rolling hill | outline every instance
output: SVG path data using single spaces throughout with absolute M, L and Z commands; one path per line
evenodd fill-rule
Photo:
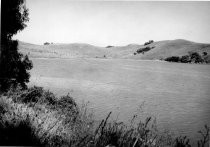
M 134 44 L 130 44 L 126 46 L 116 46 L 105 48 L 107 47 L 100 47 L 87 44 L 76 43 L 68 44 L 59 44 L 41 45 L 37 45 L 23 42 L 19 41 L 19 47 L 20 51 L 24 54 L 28 54 L 30 57 L 37 58 L 73 58 L 77 57 L 96 58 L 117 58 L 134 59 L 153 60 L 157 60 L 166 58 L 172 56 L 182 56 L 188 54 L 188 52 L 200 52 L 198 53 L 207 52 L 209 56 L 210 54 L 210 44 L 198 43 L 193 42 L 181 39 L 176 39 L 178 40 L 169 40 L 154 42 L 150 44 L 145 46 L 143 45 Z M 134 55 L 134 53 L 139 49 L 144 48 L 147 47 L 152 47 L 154 48 L 146 52 L 139 54 Z

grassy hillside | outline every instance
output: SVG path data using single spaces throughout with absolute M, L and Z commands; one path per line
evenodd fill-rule
M 87 44 L 81 44 L 77 43 L 69 44 L 59 44 L 41 45 L 37 45 L 21 42 L 19 44 L 19 48 L 21 52 L 25 54 L 29 54 L 30 57 L 41 58 L 39 57 L 50 58 L 55 58 L 53 57 L 60 58 L 72 58 L 76 57 L 97 58 L 118 58 L 139 59 L 152 60 L 166 58 L 172 56 L 182 56 L 188 54 L 188 52 L 193 51 L 200 53 L 204 52 L 204 51 L 210 54 L 210 44 L 197 43 L 188 41 L 186 40 L 178 39 L 176 40 L 171 40 L 155 42 L 145 46 L 143 45 L 134 44 L 130 44 L 126 46 L 116 46 L 105 48 L 107 47 L 100 47 L 94 46 Z M 143 54 L 139 54 L 135 55 L 134 54 L 137 50 L 146 47 L 154 47 L 154 48 L 148 51 Z
M 166 41 L 154 42 L 154 43 L 147 46 L 154 46 L 156 47 L 152 50 L 148 52 L 142 56 L 142 59 L 159 59 L 168 57 L 173 56 L 180 56 L 187 55 L 189 51 L 194 52 L 200 52 L 198 53 L 207 52 L 209 55 L 210 51 L 210 44 L 208 44 L 196 43 L 184 40 L 178 39 L 179 40 Z
M 30 57 L 39 58 L 63 58 L 82 57 L 90 57 L 94 58 L 95 57 L 101 57 L 107 54 L 107 51 L 103 48 L 94 46 L 87 44 L 81 44 L 77 43 L 71 44 L 57 44 L 43 45 L 39 45 L 31 44 L 23 42 L 19 42 L 19 48 L 21 52 L 25 54 L 29 54 Z

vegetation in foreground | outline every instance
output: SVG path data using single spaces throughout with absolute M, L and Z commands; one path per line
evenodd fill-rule
M 7 92 L 1 95 L 0 104 L 0 145 L 26 145 L 49 146 L 73 146 L 102 147 L 108 146 L 125 147 L 147 147 L 145 146 L 155 147 L 162 146 L 189 147 L 191 142 L 187 137 L 181 136 L 176 138 L 170 133 L 166 131 L 159 131 L 153 117 L 149 117 L 144 121 L 139 120 L 137 114 L 133 117 L 128 125 L 122 122 L 108 120 L 110 119 L 111 111 L 108 115 L 101 123 L 94 121 L 93 114 L 89 112 L 86 105 L 78 106 L 75 102 L 73 98 L 68 95 L 58 98 L 53 93 L 44 90 L 40 87 L 34 87 L 26 90 L 14 89 Z M 202 139 L 198 141 L 198 147 L 206 147 L 209 140 L 209 127 L 205 125 L 205 130 L 201 132 Z
M 2 21 L 1 26 L 1 37 L 0 58 L 0 91 L 7 91 L 10 87 L 11 85 L 14 86 L 20 85 L 23 88 L 27 88 L 27 87 L 26 83 L 29 82 L 30 75 L 28 71 L 33 67 L 32 61 L 30 60 L 29 59 L 27 55 L 26 56 L 22 54 L 18 51 L 18 41 L 12 39 L 13 35 L 18 34 L 16 33 L 22 30 L 23 30 L 26 26 L 25 22 L 29 21 L 28 12 L 28 10 L 25 5 L 25 0 L 2 0 L 2 5 L 1 9 L 2 13 L 1 17 Z

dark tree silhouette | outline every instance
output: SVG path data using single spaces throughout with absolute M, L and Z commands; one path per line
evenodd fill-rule
M 149 41 L 144 43 L 144 46 L 148 45 L 154 42 L 153 40 L 149 40 Z
M 28 72 L 32 67 L 32 63 L 28 58 L 28 56 L 25 56 L 18 52 L 18 41 L 16 40 L 12 40 L 12 36 L 18 32 L 19 31 L 23 30 L 26 26 L 25 22 L 29 21 L 28 14 L 28 10 L 25 5 L 25 0 L 2 0 L 1 11 L 1 39 L 0 60 L 0 91 L 5 91 L 12 86 L 17 87 L 15 86 L 19 85 L 23 88 L 27 88 L 26 83 L 30 81 L 29 80 L 30 75 Z
M 44 45 L 49 45 L 50 43 L 49 42 L 45 42 Z
M 185 55 L 181 57 L 180 60 L 181 63 L 187 63 L 192 62 L 190 60 L 190 56 L 189 55 Z
M 205 56 L 209 54 L 207 52 L 203 52 L 203 56 Z
M 204 61 L 199 53 L 195 52 L 189 52 L 190 58 L 191 58 L 191 62 L 196 63 L 203 63 Z
M 179 62 L 180 60 L 181 59 L 177 56 L 173 56 L 172 57 L 168 57 L 164 60 L 166 61 L 171 62 Z

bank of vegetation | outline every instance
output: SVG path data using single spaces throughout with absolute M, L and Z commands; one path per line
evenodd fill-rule
M 210 63 L 210 56 L 206 53 L 208 52 L 203 52 L 201 56 L 199 53 L 195 52 L 189 52 L 188 55 L 180 56 L 182 57 L 177 56 L 173 56 L 169 57 L 166 58 L 165 61 L 172 62 L 187 63 L 198 63 L 202 64 L 206 63 Z
M 0 105 L 0 145 L 21 146 L 31 145 L 42 146 L 69 146 L 103 147 L 107 146 L 124 147 L 155 147 L 162 146 L 187 147 L 191 144 L 190 139 L 184 136 L 176 137 L 166 131 L 159 131 L 153 117 L 149 117 L 144 120 L 138 119 L 138 115 L 134 115 L 129 123 L 114 121 L 110 119 L 111 112 L 99 123 L 94 120 L 93 113 L 89 111 L 87 105 L 78 105 L 73 98 L 69 95 L 57 97 L 51 92 L 47 91 L 40 87 L 32 87 L 22 91 L 21 88 L 11 89 L 7 92 L 1 94 Z M 198 147 L 202 147 L 207 146 L 209 139 L 209 127 L 205 125 L 205 128 L 201 131 L 202 139 L 198 141 Z
M 140 48 L 135 51 L 137 52 L 134 52 L 134 55 L 140 54 L 144 54 L 146 52 L 150 51 L 150 50 L 155 48 L 155 46 L 147 46 L 153 43 L 155 42 L 153 40 L 149 40 L 149 41 L 144 43 L 144 47 L 145 46 L 147 47 Z
M 134 51 L 134 55 L 142 53 L 140 54 L 144 54 L 146 52 L 150 51 L 150 50 L 155 48 L 153 45 L 152 47 L 146 46 L 148 47 L 140 48 L 135 52 Z

